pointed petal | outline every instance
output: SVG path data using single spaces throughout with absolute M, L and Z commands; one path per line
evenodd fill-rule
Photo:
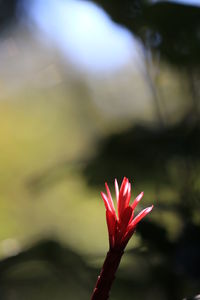
M 106 190 L 107 192 L 108 198 L 110 205 L 110 206 L 113 212 L 114 211 L 115 211 L 114 205 L 111 194 L 110 190 L 107 183 L 105 183 Z
M 115 190 L 117 203 L 118 203 L 119 195 L 119 188 L 118 183 L 116 178 L 115 180 Z
M 133 220 L 129 225 L 128 227 L 128 231 L 130 228 L 130 230 L 138 224 L 139 221 L 140 223 L 141 219 L 142 219 L 149 213 L 150 213 L 153 208 L 153 204 L 152 206 L 145 209 L 140 212 Z
M 115 246 L 114 245 L 115 239 L 115 230 L 116 220 L 113 214 L 108 210 L 106 212 L 106 218 L 108 230 L 109 238 L 109 242 L 111 247 Z
M 120 224 L 121 230 L 124 231 L 127 227 L 132 215 L 132 209 L 129 205 L 124 211 L 121 217 Z
M 122 213 L 123 215 L 124 210 L 126 207 L 126 199 L 127 195 L 128 194 L 124 193 L 125 187 L 127 191 L 128 185 L 128 180 L 125 176 L 124 178 L 120 188 L 118 202 L 118 215 L 120 220 Z
M 123 193 L 123 199 L 124 197 L 123 203 L 124 209 L 129 206 L 130 198 L 130 184 L 128 180 L 127 179 L 127 183 L 125 185 Z
M 129 206 L 130 201 L 131 197 L 131 183 L 129 183 L 127 194 L 127 197 L 126 202 L 127 200 L 126 205 L 127 206 Z
M 141 192 L 135 199 L 131 206 L 133 210 L 134 210 L 137 205 L 143 197 L 144 193 L 145 192 Z
M 127 180 L 124 187 L 123 192 L 123 196 L 125 196 L 127 192 L 129 187 L 129 183 L 128 178 Z
M 106 210 L 107 210 L 111 212 L 112 212 L 112 210 L 108 199 L 106 195 L 102 192 L 101 191 L 101 195 L 105 205 Z
M 126 177 L 124 177 L 120 188 L 120 194 L 124 189 L 124 187 L 126 183 L 128 180 Z

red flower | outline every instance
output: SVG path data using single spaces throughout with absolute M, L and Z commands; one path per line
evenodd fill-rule
M 106 210 L 106 215 L 109 237 L 110 248 L 105 259 L 104 263 L 92 294 L 91 300 L 107 300 L 109 297 L 109 293 L 118 267 L 125 248 L 130 238 L 134 232 L 139 221 L 144 217 L 152 210 L 153 206 L 147 208 L 143 210 L 134 218 L 134 211 L 137 205 L 143 197 L 143 192 L 138 195 L 130 206 L 131 190 L 131 185 L 125 176 L 119 190 L 118 184 L 115 178 L 115 188 L 117 201 L 117 205 L 118 215 L 116 213 L 113 202 L 111 194 L 107 182 L 105 184 L 107 195 L 102 192 L 101 194 L 105 204 Z
M 131 190 L 131 185 L 128 179 L 125 176 L 119 190 L 118 184 L 115 178 L 115 189 L 117 202 L 117 206 L 118 216 L 116 213 L 113 202 L 111 194 L 107 183 L 105 183 L 107 194 L 101 192 L 102 197 L 106 208 L 106 215 L 109 237 L 109 243 L 111 249 L 123 249 L 126 245 L 134 232 L 138 223 L 143 218 L 152 210 L 153 206 L 147 208 L 143 210 L 134 218 L 134 211 L 137 205 L 143 197 L 143 192 L 138 195 L 130 206 Z

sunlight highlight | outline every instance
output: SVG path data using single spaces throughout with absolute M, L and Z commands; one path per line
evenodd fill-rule
M 91 72 L 111 72 L 121 68 L 133 60 L 135 55 L 137 56 L 137 50 L 135 48 L 136 41 L 128 30 L 114 23 L 102 8 L 89 1 L 73 0 L 64 1 L 60 0 L 53 0 L 49 1 L 39 0 L 35 0 L 31 6 L 26 5 L 26 12 L 28 12 L 30 23 L 30 19 L 36 24 L 42 33 L 72 62 L 78 69 L 82 69 Z

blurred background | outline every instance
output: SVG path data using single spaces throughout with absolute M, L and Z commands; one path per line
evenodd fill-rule
M 137 232 L 131 240 L 120 265 L 110 298 L 114 300 L 144 299 L 171 300 L 193 299 L 200 291 L 200 105 L 200 1 L 151 1 L 137 0 L 113 1 L 99 0 L 95 1 L 73 0 L 0 0 L 0 300 L 40 300 L 89 299 L 108 247 L 108 241 L 104 206 L 100 196 L 106 180 L 113 189 L 114 177 L 121 181 L 125 175 L 133 182 L 133 196 L 144 190 L 145 194 L 138 211 L 154 203 L 154 211 L 139 224 Z

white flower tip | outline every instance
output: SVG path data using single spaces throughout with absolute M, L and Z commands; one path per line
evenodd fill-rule
M 135 200 L 137 203 L 140 202 L 141 199 L 143 198 L 144 192 L 141 192 L 136 198 Z
M 118 183 L 116 177 L 115 180 L 115 185 L 116 197 L 118 201 L 119 192 L 119 188 Z
M 147 213 L 151 212 L 154 206 L 153 205 L 149 207 L 146 209 L 146 211 Z
M 129 188 L 129 182 L 127 180 L 127 182 L 124 189 L 123 196 L 125 196 Z
M 131 183 L 129 183 L 128 190 L 129 194 L 131 191 Z

